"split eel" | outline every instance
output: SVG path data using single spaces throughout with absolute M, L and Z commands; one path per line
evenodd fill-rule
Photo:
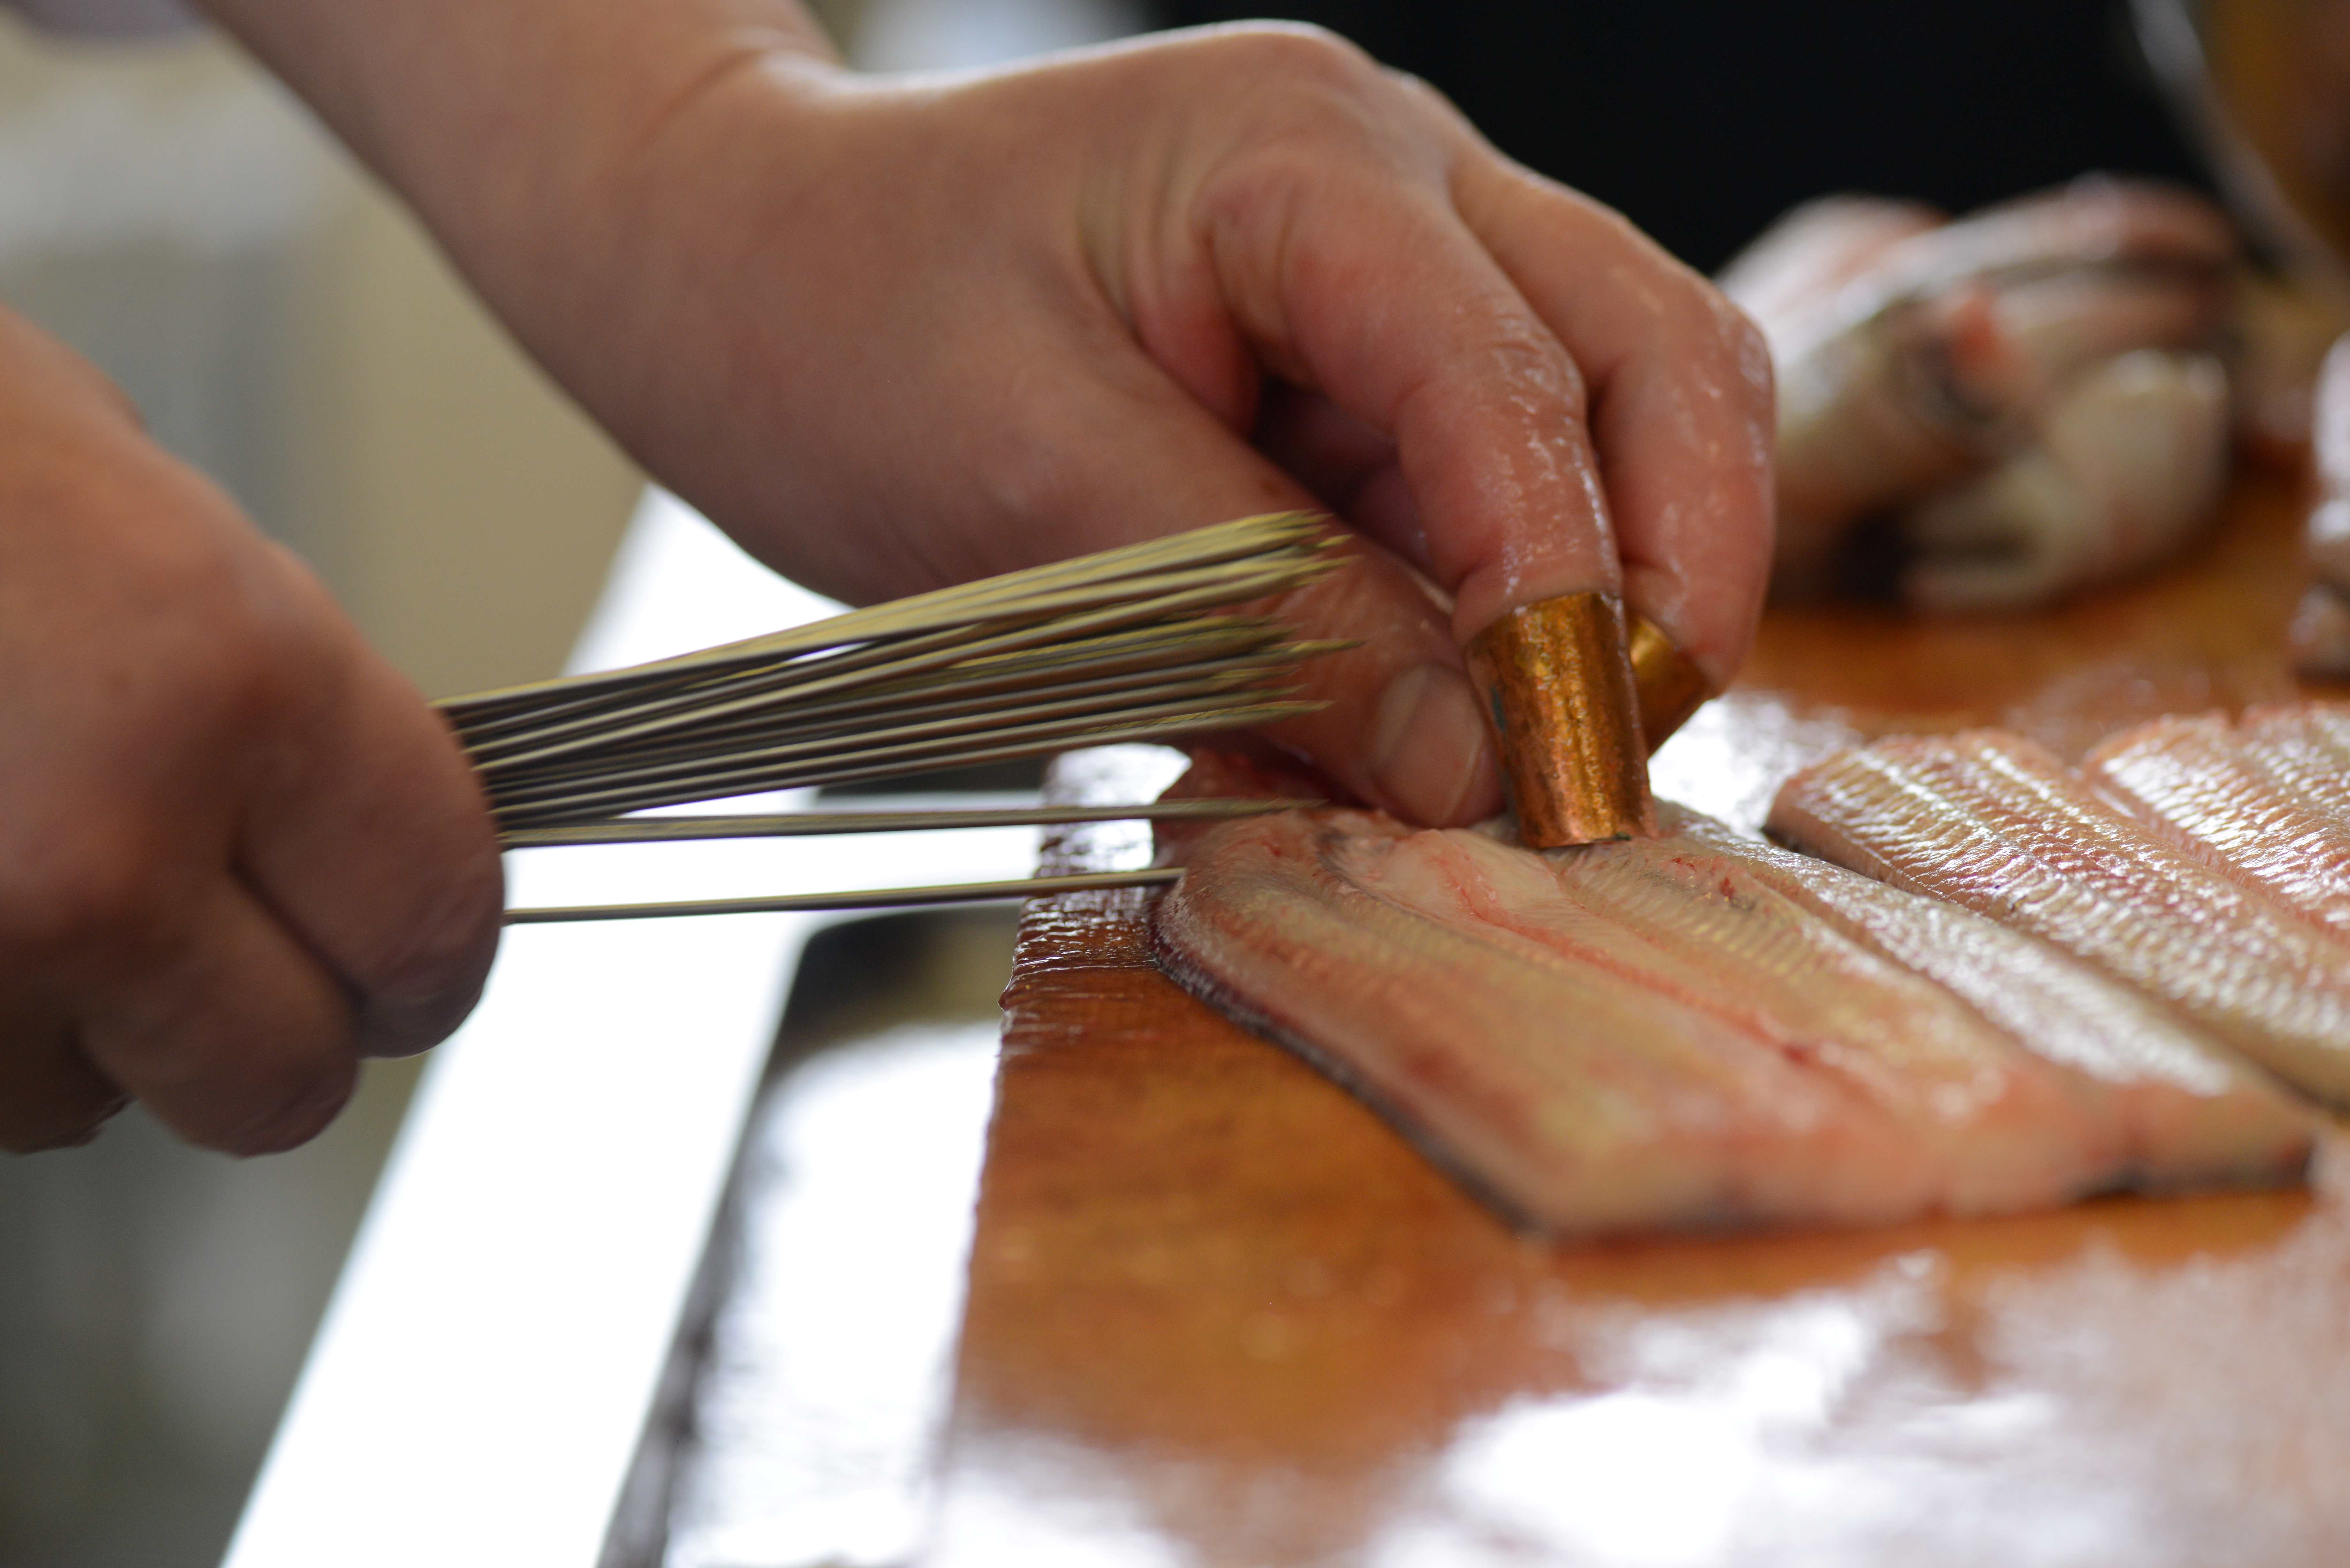
M 1772 833 L 1799 848 L 1904 888 L 1950 900 L 2059 947 L 2130 985 L 2294 1085 L 2332 1104 L 2350 1103 L 2350 943 L 2247 875 L 2221 870 L 2106 801 L 2036 744 L 1995 731 L 1886 741 L 1838 755 L 1794 775 L 1780 790 L 1768 821 Z
M 2113 738 L 2089 753 L 2082 771 L 2089 784 L 2118 802 L 2175 846 L 2221 871 L 2264 888 L 2334 932 L 2350 936 L 2350 711 L 2282 706 L 2251 711 L 2240 727 L 2220 714 L 2160 719 Z
M 2265 1079 L 2082 964 L 1972 915 L 1739 837 L 1697 815 L 1668 807 L 1665 837 L 1537 854 L 1481 831 L 1414 831 L 1375 813 L 1324 809 L 1222 825 L 1190 842 L 1184 880 L 1156 906 L 1153 938 L 1163 965 L 1189 986 L 1347 1082 L 1430 1154 L 1520 1218 L 1558 1237 L 1750 1225 L 1863 1225 L 1932 1214 L 1991 1214 L 2048 1207 L 2098 1189 L 2293 1180 L 2306 1165 L 2314 1118 Z

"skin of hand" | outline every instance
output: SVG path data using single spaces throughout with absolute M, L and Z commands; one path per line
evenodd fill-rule
M 370 652 L 307 570 L 256 532 L 215 488 L 144 439 L 128 405 L 97 371 L 17 318 L 0 312 L 0 1148 L 24 1151 L 84 1141 L 131 1096 L 194 1143 L 243 1155 L 287 1148 L 317 1132 L 348 1096 L 359 1056 L 422 1050 L 452 1029 L 477 996 L 497 940 L 503 882 L 487 807 L 451 734 L 398 675 Z
M 1617 588 L 1724 683 L 1745 653 L 1771 557 L 1769 356 L 1739 313 L 1610 212 L 1500 158 L 1434 93 L 1315 31 L 1258 26 L 1174 35 L 982 74 L 869 79 L 842 71 L 803 12 L 774 0 L 521 0 L 489 7 L 470 0 L 214 0 L 214 9 L 412 202 L 517 336 L 650 470 L 774 566 L 831 595 L 863 603 L 1246 514 L 1323 503 L 1351 524 L 1359 567 L 1272 606 L 1312 635 L 1361 639 L 1306 677 L 1329 709 L 1274 733 L 1357 795 L 1427 823 L 1465 823 L 1499 809 L 1498 769 L 1458 649 L 1501 613 L 1568 590 Z

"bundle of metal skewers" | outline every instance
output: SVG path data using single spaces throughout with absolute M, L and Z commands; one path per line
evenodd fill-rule
M 1164 740 L 1263 723 L 1315 710 L 1284 679 L 1304 660 L 1343 645 L 1294 640 L 1275 619 L 1208 612 L 1298 587 L 1336 569 L 1326 521 L 1308 513 L 1255 517 L 925 594 L 675 659 L 449 700 L 440 706 L 484 780 L 506 847 L 1249 815 L 1301 802 L 1193 801 L 1124 807 L 677 815 L 660 809 L 798 787 L 849 784 L 1032 757 L 1083 746 Z M 1136 873 L 855 894 L 509 912 L 518 921 L 938 902 L 1168 879 L 1172 873 Z

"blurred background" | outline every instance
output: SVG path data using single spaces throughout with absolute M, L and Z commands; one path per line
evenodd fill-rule
M 207 30 L 128 41 L 61 39 L 0 14 L 0 302 L 32 317 L 114 376 L 165 445 L 218 478 L 265 528 L 306 556 L 372 639 L 429 695 L 452 694 L 556 672 L 643 488 L 642 476 L 504 338 L 415 226 L 269 78 Z M 0 1568 L 168 1568 L 218 1561 L 400 1117 L 421 1063 L 377 1064 L 350 1110 L 315 1144 L 289 1155 L 244 1163 L 184 1148 L 133 1110 L 88 1148 L 0 1161 Z M 1130 31 L 1136 13 L 1084 0 L 853 0 L 817 8 L 858 59 L 884 68 L 981 63 Z
M 590 606 L 644 481 L 502 337 L 415 228 L 287 97 L 231 47 L 200 29 L 133 42 L 60 41 L 0 15 L 0 302 L 34 317 L 118 379 L 163 443 L 219 478 L 264 526 L 307 557 L 371 639 L 428 694 L 446 695 L 555 673 Z M 1712 271 L 1790 203 L 1839 189 L 1926 199 L 1953 212 L 2102 168 L 2209 185 L 2202 163 L 2156 93 L 2118 0 L 1808 0 L 1802 5 L 1543 5 L 1535 0 L 1304 0 L 1272 11 L 1331 26 L 1448 92 L 1507 152 L 1613 202 L 1692 265 Z M 87 1149 L 0 1162 L 0 1568 L 173 1568 L 218 1559 L 415 1082 L 418 1064 L 375 1064 L 352 1110 L 307 1149 L 242 1164 L 181 1148 L 134 1111 Z M 1166 26 L 1265 14 L 1222 0 L 836 0 L 816 6 L 857 63 L 879 70 L 976 65 Z

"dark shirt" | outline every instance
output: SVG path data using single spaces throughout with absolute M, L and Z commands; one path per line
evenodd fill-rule
M 1207 0 L 1159 0 L 1159 21 L 1172 26 L 1274 15 L 1322 24 L 1443 90 L 1507 153 L 1616 206 L 1689 263 L 1712 272 L 1785 208 L 1814 195 L 1846 190 L 1921 199 L 1955 213 L 2100 169 L 2210 184 L 2149 81 L 2119 5 L 2104 0 L 1306 0 L 1268 11 Z

